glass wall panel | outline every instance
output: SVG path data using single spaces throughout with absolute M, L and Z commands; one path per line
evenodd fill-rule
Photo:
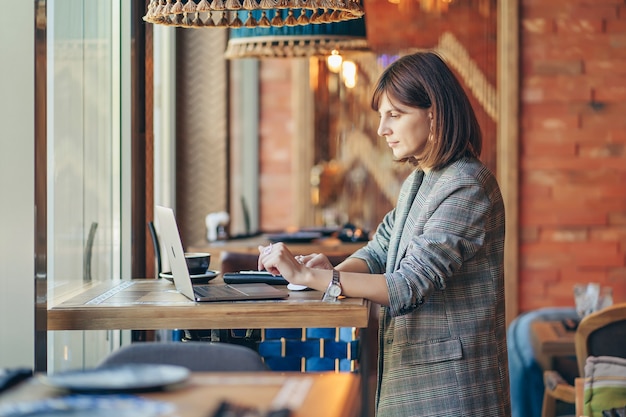
M 123 132 L 121 83 L 131 75 L 122 71 L 122 43 L 130 41 L 122 36 L 121 21 L 129 16 L 128 2 L 105 0 L 54 0 L 47 3 L 48 25 L 47 29 L 48 49 L 47 137 L 48 149 L 48 299 L 60 295 L 85 282 L 118 279 L 122 277 L 122 248 L 130 248 L 122 242 L 121 186 L 125 172 L 121 156 L 125 138 L 129 138 L 128 132 Z M 108 332 L 51 332 L 48 337 L 48 371 L 93 366 L 108 352 L 113 343 L 119 343 L 119 334 Z

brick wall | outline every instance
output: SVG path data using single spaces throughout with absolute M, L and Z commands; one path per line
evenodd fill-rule
M 520 275 L 519 298 L 521 311 L 547 306 L 572 305 L 572 286 L 578 282 L 596 281 L 613 287 L 615 301 L 626 301 L 626 1 L 620 0 L 521 0 L 521 47 L 520 226 Z
M 294 121 L 292 112 L 291 83 L 291 66 L 287 59 L 262 59 L 260 67 L 260 149 L 260 168 L 261 174 L 259 180 L 260 212 L 260 223 L 262 231 L 280 231 L 297 224 L 297 216 L 293 211 L 291 205 L 285 203 L 292 201 L 292 168 L 291 141 L 294 136 Z

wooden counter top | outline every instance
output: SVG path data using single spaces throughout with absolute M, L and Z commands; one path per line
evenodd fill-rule
M 83 285 L 80 289 L 65 297 L 51 300 L 48 309 L 48 330 L 88 330 L 133 329 L 149 330 L 179 328 L 191 329 L 250 328 L 347 327 L 367 327 L 370 302 L 357 298 L 346 298 L 337 303 L 326 303 L 321 301 L 322 293 L 317 291 L 291 291 L 288 299 L 276 300 L 195 303 L 177 292 L 171 282 L 161 279 L 138 279 L 127 281 L 110 281 Z M 223 282 L 219 277 L 210 282 Z

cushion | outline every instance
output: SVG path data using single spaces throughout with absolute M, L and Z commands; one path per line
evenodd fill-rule
M 591 356 L 586 359 L 585 369 L 584 392 L 584 415 L 591 417 L 603 417 L 603 410 L 609 410 L 615 408 L 623 408 L 626 404 L 626 359 L 617 357 L 607 356 Z

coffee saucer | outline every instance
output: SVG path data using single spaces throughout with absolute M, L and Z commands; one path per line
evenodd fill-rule
M 207 272 L 203 274 L 190 275 L 193 284 L 201 284 L 206 283 L 211 280 L 215 278 L 219 275 L 219 271 L 207 270 Z M 162 278 L 173 282 L 173 276 L 171 272 L 162 272 L 158 275 Z

